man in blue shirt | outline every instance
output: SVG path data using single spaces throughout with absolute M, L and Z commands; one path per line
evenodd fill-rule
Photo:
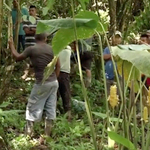
M 20 23 L 19 33 L 18 38 L 18 49 L 17 47 L 18 52 L 21 52 L 21 45 L 23 50 L 25 49 L 25 33 L 23 29 L 23 25 L 24 24 Z M 17 9 L 19 4 L 18 4 L 17 0 L 13 0 L 13 8 L 11 13 L 12 17 L 14 31 L 13 29 L 13 37 L 17 36 L 15 34 L 15 26 L 18 20 L 17 19 Z M 22 17 L 23 15 L 27 15 L 28 17 L 29 14 L 27 9 L 23 8 L 21 10 Z
M 105 73 L 107 85 L 107 91 L 109 96 L 110 92 L 110 86 L 113 85 L 114 85 L 114 81 L 115 77 L 114 70 L 113 61 L 112 63 L 110 51 L 108 47 L 107 46 L 104 50 L 103 57 L 105 61 Z M 112 46 L 115 46 L 121 43 L 122 39 L 122 37 L 121 32 L 117 31 L 116 31 L 112 38 Z

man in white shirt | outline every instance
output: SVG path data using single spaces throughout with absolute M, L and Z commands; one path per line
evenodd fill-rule
M 63 106 L 65 113 L 68 113 L 68 120 L 70 120 L 71 116 L 71 102 L 70 85 L 70 62 L 71 52 L 71 48 L 72 47 L 68 46 L 66 48 L 59 53 L 60 67 L 60 73 L 58 78 L 59 86 L 59 93 L 62 99 L 63 105 Z

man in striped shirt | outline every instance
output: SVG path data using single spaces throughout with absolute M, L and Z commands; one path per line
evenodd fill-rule
M 29 12 L 30 16 L 34 17 L 35 18 L 35 22 L 33 25 L 33 21 L 32 23 L 29 18 L 25 21 L 23 23 L 23 28 L 25 32 L 25 47 L 27 47 L 35 45 L 35 36 L 37 24 L 38 19 L 36 15 L 36 7 L 33 5 L 31 5 L 29 9 Z
M 29 15 L 31 16 L 27 17 L 27 20 L 24 20 L 23 23 L 23 28 L 25 32 L 25 48 L 29 47 L 30 46 L 34 46 L 36 44 L 35 37 L 37 24 L 38 20 L 36 10 L 36 6 L 32 5 L 29 8 Z M 32 66 L 32 65 L 31 61 L 28 60 L 27 67 L 25 71 L 24 72 L 24 76 L 23 74 L 22 79 L 26 79 L 30 71 L 31 73 L 32 71 L 31 72 L 32 68 L 31 70 Z M 33 22 L 30 21 L 32 18 Z

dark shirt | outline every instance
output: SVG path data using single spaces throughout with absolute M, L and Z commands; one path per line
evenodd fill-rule
M 24 50 L 23 55 L 26 57 L 30 57 L 35 73 L 36 83 L 41 83 L 42 81 L 45 67 L 51 62 L 54 57 L 52 49 L 50 45 L 43 43 L 41 44 L 37 44 L 33 46 L 31 46 L 25 49 L 25 52 Z M 55 72 L 53 72 L 46 81 L 51 82 L 56 80 L 57 79 L 56 76 Z

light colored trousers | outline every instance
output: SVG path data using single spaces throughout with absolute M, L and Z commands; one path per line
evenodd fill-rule
M 54 120 L 56 117 L 56 103 L 57 99 L 58 81 L 56 80 L 52 82 L 48 82 L 44 84 L 34 84 L 33 88 L 29 97 L 28 102 L 26 109 L 26 120 L 33 121 L 33 122 L 38 121 L 40 121 L 42 117 L 43 113 L 43 111 L 45 111 L 46 119 Z

